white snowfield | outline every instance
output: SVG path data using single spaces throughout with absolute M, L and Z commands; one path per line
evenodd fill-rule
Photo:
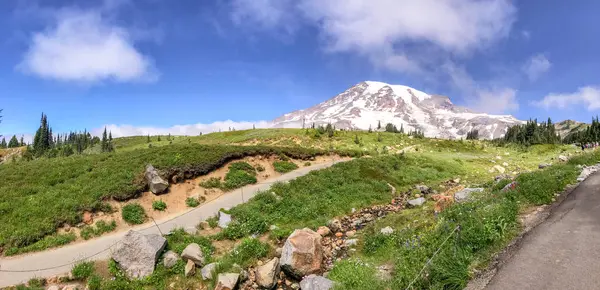
M 331 123 L 338 128 L 349 129 L 362 129 L 375 128 L 380 122 L 384 127 L 388 122 L 396 125 L 398 129 L 403 128 L 407 132 L 411 130 L 422 130 L 426 136 L 453 139 L 466 137 L 467 133 L 473 129 L 479 130 L 480 137 L 490 139 L 504 136 L 508 127 L 524 123 L 510 115 L 494 115 L 473 112 L 467 108 L 456 106 L 447 97 L 428 94 L 410 87 L 401 85 L 391 85 L 386 83 L 373 81 L 365 81 L 354 86 L 331 99 L 310 108 L 286 114 L 274 120 L 274 127 L 297 128 L 314 124 L 319 125 Z

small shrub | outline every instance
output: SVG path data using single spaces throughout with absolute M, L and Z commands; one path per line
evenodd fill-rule
M 163 211 L 167 208 L 167 204 L 164 201 L 160 200 L 155 200 L 154 202 L 153 200 L 152 207 L 153 209 L 159 211 Z
M 199 185 L 205 188 L 220 188 L 221 186 L 221 179 L 217 177 L 212 177 L 202 182 L 201 181 Z
M 91 276 L 94 272 L 94 266 L 93 262 L 80 262 L 73 267 L 71 271 L 73 278 L 77 280 L 84 280 Z
M 229 169 L 230 171 L 235 170 L 241 170 L 249 173 L 250 174 L 255 175 L 255 169 L 250 164 L 246 162 L 241 161 L 239 162 L 235 162 L 231 164 L 230 163 Z
M 311 162 L 305 162 L 304 165 L 305 167 L 310 166 L 311 166 Z
M 27 283 L 30 288 L 43 288 L 46 284 L 46 279 L 42 278 L 32 278 Z
M 212 216 L 214 217 L 211 217 L 207 219 L 206 220 L 211 228 L 216 228 L 218 225 L 218 217 L 216 216 Z
M 256 164 L 256 169 L 258 172 L 262 172 L 265 171 L 265 167 L 259 164 L 257 166 Z
M 273 164 L 275 171 L 279 172 L 280 173 L 286 173 L 294 170 L 298 168 L 298 167 L 296 164 L 289 161 L 275 161 Z
M 189 207 L 197 207 L 200 203 L 197 198 L 189 197 L 186 200 L 186 205 Z
M 227 190 L 238 188 L 244 186 L 248 184 L 253 184 L 257 182 L 256 177 L 245 171 L 239 170 L 230 170 L 226 175 L 224 185 L 223 183 L 223 188 Z
M 146 219 L 146 215 L 144 210 L 142 206 L 136 203 L 132 203 L 134 204 L 128 204 L 123 207 L 122 212 L 122 217 L 127 223 L 132 224 L 143 224 Z
M 93 274 L 88 280 L 87 287 L 88 285 L 89 290 L 101 290 L 102 284 L 102 279 L 100 276 Z

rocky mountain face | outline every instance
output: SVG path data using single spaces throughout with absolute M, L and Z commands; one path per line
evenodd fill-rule
M 387 123 L 392 123 L 399 128 L 403 127 L 406 132 L 417 129 L 423 131 L 427 137 L 454 139 L 465 138 L 468 132 L 473 129 L 479 130 L 480 138 L 490 139 L 500 137 L 505 134 L 508 127 L 523 123 L 510 115 L 493 115 L 474 112 L 466 108 L 454 105 L 447 96 L 431 95 L 409 87 L 400 85 L 392 85 L 380 82 L 367 81 L 358 84 L 331 99 L 310 108 L 289 113 L 274 120 L 274 127 L 299 128 L 330 123 L 341 129 L 359 129 L 366 130 L 370 127 L 375 129 L 380 121 L 383 128 Z
M 586 129 L 590 124 L 579 122 L 572 120 L 565 120 L 554 124 L 556 132 L 563 138 L 570 134 L 571 133 L 581 131 Z

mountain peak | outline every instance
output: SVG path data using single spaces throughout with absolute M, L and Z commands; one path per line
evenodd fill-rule
M 324 102 L 310 108 L 286 114 L 273 121 L 276 127 L 299 127 L 331 123 L 338 128 L 347 129 L 362 129 L 375 128 L 379 123 L 383 124 L 392 123 L 398 127 L 403 126 L 406 131 L 413 130 L 420 130 L 430 137 L 451 138 L 464 138 L 471 129 L 478 129 L 482 138 L 496 138 L 505 134 L 508 127 L 522 122 L 509 115 L 490 115 L 483 113 L 476 113 L 466 108 L 454 105 L 447 96 L 431 95 L 416 89 L 402 85 L 396 85 L 375 81 L 365 81 L 355 85 L 334 97 Z

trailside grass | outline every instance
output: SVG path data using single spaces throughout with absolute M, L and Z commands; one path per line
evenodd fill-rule
M 212 146 L 193 144 L 181 144 L 105 154 L 77 155 L 69 157 L 48 159 L 42 158 L 31 161 L 0 165 L 0 175 L 2 179 L 0 189 L 0 247 L 13 253 L 20 252 L 19 248 L 43 248 L 54 243 L 47 243 L 43 238 L 56 233 L 57 228 L 65 224 L 75 225 L 81 222 L 82 211 L 97 211 L 106 208 L 104 201 L 110 198 L 121 200 L 133 198 L 147 188 L 143 176 L 145 164 L 151 164 L 160 170 L 166 178 L 176 175 L 188 178 L 205 174 L 221 166 L 230 160 L 257 155 L 284 155 L 298 159 L 308 159 L 317 155 L 326 154 L 323 150 L 296 148 L 253 146 Z M 58 244 L 62 244 L 65 239 L 61 238 Z M 34 246 L 40 240 L 40 245 Z

